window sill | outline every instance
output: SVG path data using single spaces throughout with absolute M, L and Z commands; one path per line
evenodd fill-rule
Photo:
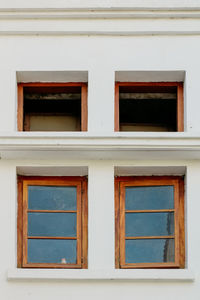
M 105 270 L 71 270 L 67 269 L 63 270 L 43 269 L 19 269 L 9 269 L 7 275 L 7 280 L 109 280 L 142 281 L 180 281 L 191 282 L 195 280 L 194 274 L 191 270 L 185 269 L 180 269 L 152 270 L 154 269 L 148 270 L 139 269 L 135 270 L 115 270 L 111 271 Z

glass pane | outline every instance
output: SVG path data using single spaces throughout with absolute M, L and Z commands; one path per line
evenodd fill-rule
M 125 259 L 126 263 L 155 263 L 170 262 L 174 262 L 175 260 L 175 254 L 174 239 L 147 239 L 145 240 L 126 240 L 125 243 Z
M 67 237 L 75 237 L 76 235 L 76 213 L 28 213 L 28 236 L 43 236 L 62 237 L 60 236 Z
M 28 263 L 76 263 L 76 240 L 62 240 L 36 239 L 29 239 L 28 242 Z
M 174 207 L 174 187 L 172 186 L 148 186 L 146 187 L 142 186 L 140 187 L 126 187 L 125 190 L 125 209 L 128 210 L 137 210 L 158 209 L 173 209 Z
M 125 235 L 128 236 L 162 236 L 173 235 L 174 233 L 174 214 L 173 212 L 167 213 L 159 213 L 155 212 L 157 213 L 126 213 L 125 216 Z
M 56 186 L 29 186 L 28 189 L 28 209 L 39 210 L 76 210 L 76 187 Z

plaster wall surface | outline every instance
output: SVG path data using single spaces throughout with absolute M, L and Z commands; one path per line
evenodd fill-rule
M 59 71 L 88 71 L 88 132 L 107 132 L 112 133 L 114 129 L 114 84 L 116 71 L 174 71 L 185 72 L 185 131 L 194 132 L 200 132 L 200 127 L 199 118 L 198 83 L 199 65 L 198 54 L 200 49 L 199 36 L 189 36 L 185 37 L 181 36 L 171 37 L 161 36 L 145 37 L 90 37 L 58 37 L 17 36 L 13 37 L 0 37 L 1 47 L 1 55 L 0 59 L 1 67 L 0 73 L 1 85 L 0 95 L 3 102 L 2 108 L 0 112 L 0 127 L 2 132 L 12 132 L 16 131 L 16 111 L 17 107 L 16 72 L 25 71 L 46 71 L 50 72 Z M 181 77 L 177 75 L 178 81 Z M 177 76 L 173 76 L 174 81 Z M 162 79 L 162 73 L 160 77 Z
M 1 194 L 4 195 L 2 202 L 2 208 L 0 214 L 2 224 L 1 231 L 2 242 L 0 264 L 1 262 L 1 273 L 0 282 L 2 299 L 11 299 L 15 298 L 30 299 L 40 298 L 47 299 L 53 299 L 59 295 L 59 297 L 78 299 L 79 296 L 91 299 L 95 298 L 99 299 L 106 295 L 120 299 L 125 294 L 128 299 L 133 297 L 133 292 L 137 298 L 144 299 L 147 297 L 151 299 L 159 298 L 166 299 L 174 296 L 174 292 L 180 294 L 181 299 L 187 299 L 192 295 L 193 299 L 199 299 L 199 272 L 200 264 L 198 259 L 199 253 L 198 225 L 199 217 L 198 213 L 199 209 L 198 195 L 199 191 L 200 162 L 196 161 L 167 161 L 163 162 L 126 160 L 122 161 L 73 161 L 65 159 L 61 161 L 41 160 L 28 161 L 20 160 L 9 160 L 0 162 Z M 163 280 L 157 280 L 163 276 L 157 275 L 157 279 L 150 275 L 148 277 L 148 270 L 146 270 L 146 276 L 150 279 L 142 280 L 111 280 L 103 278 L 97 280 L 91 279 L 74 279 L 75 276 L 73 272 L 73 280 L 65 279 L 53 270 L 51 270 L 52 279 L 41 275 L 40 270 L 35 270 L 31 271 L 31 278 L 28 278 L 28 271 L 22 278 L 13 276 L 16 265 L 16 213 L 17 209 L 16 188 L 16 172 L 22 173 L 27 169 L 27 174 L 30 174 L 30 168 L 37 167 L 39 172 L 45 172 L 45 168 L 49 167 L 53 170 L 55 166 L 62 169 L 66 166 L 67 172 L 71 172 L 70 166 L 87 166 L 88 170 L 89 187 L 88 191 L 89 203 L 89 233 L 88 237 L 89 241 L 89 253 L 88 258 L 89 262 L 88 271 L 95 276 L 95 272 L 113 273 L 114 268 L 114 166 L 130 166 L 133 172 L 135 166 L 137 174 L 140 165 L 143 172 L 149 168 L 155 173 L 155 167 L 168 170 L 169 174 L 174 174 L 176 168 L 182 175 L 184 165 L 187 171 L 186 180 L 186 189 L 185 193 L 186 203 L 186 269 L 192 270 L 194 278 L 193 282 L 189 277 L 181 282 L 179 274 L 175 279 L 173 273 L 178 270 L 166 270 L 166 275 Z M 134 270 L 136 279 L 141 277 L 140 271 Z M 174 166 L 173 168 L 168 168 L 169 165 Z M 6 278 L 8 273 L 10 273 L 10 277 Z M 82 171 L 86 168 L 80 167 Z M 81 272 L 78 269 L 74 272 Z M 68 269 L 63 272 L 69 272 Z
M 1 197 L 0 226 L 1 245 L 0 252 L 0 300 L 49 299 L 97 299 L 108 298 L 121 299 L 125 297 L 129 299 L 172 299 L 176 298 L 198 300 L 200 292 L 199 227 L 200 161 L 190 149 L 186 149 L 190 158 L 182 158 L 177 150 L 176 155 L 169 150 L 159 151 L 143 152 L 143 156 L 139 153 L 129 152 L 128 157 L 118 146 L 118 153 L 115 157 L 110 149 L 109 155 L 102 156 L 100 149 L 90 157 L 85 151 L 80 155 L 63 151 L 62 155 L 58 154 L 55 146 L 46 155 L 44 147 L 38 151 L 31 150 L 26 154 L 18 150 L 18 156 L 4 157 L 0 150 L 0 193 Z M 171 24 L 169 19 L 162 21 L 150 19 L 151 29 L 170 24 L 171 34 L 148 35 L 98 34 L 66 34 L 62 33 L 40 34 L 31 33 L 32 25 L 35 31 L 47 30 L 49 25 L 67 32 L 69 23 L 61 20 L 47 22 L 42 19 L 29 25 L 24 21 L 15 19 L 4 21 L 2 16 L 8 8 L 12 10 L 42 7 L 38 3 L 19 1 L 17 3 L 1 1 L 0 42 L 0 135 L 17 135 L 17 81 L 56 81 L 71 81 L 88 81 L 88 132 L 84 133 L 83 137 L 105 136 L 105 141 L 110 142 L 109 138 L 116 136 L 114 132 L 114 92 L 115 80 L 122 81 L 184 81 L 184 132 L 180 135 L 200 136 L 200 121 L 199 117 L 200 105 L 199 93 L 200 47 L 200 34 L 172 34 L 184 27 L 193 30 L 198 22 L 198 18 L 190 22 L 183 19 L 176 28 L 176 20 Z M 64 270 L 64 272 L 37 270 L 16 270 L 17 191 L 16 184 L 17 174 L 47 175 L 49 168 L 52 175 L 88 175 L 89 224 L 88 245 L 88 269 L 85 273 L 80 270 Z M 185 175 L 185 216 L 186 238 L 186 270 L 132 270 L 126 273 L 114 270 L 114 175 L 146 175 Z M 101 6 L 95 1 L 96 9 L 107 8 L 120 9 L 120 1 L 103 1 Z M 127 18 L 125 23 L 117 19 L 115 23 L 122 30 L 126 30 L 129 26 L 133 29 L 136 20 Z M 56 8 L 64 8 L 81 7 L 80 1 L 68 1 L 68 6 L 60 0 Z M 87 19 L 85 23 L 90 30 L 93 25 L 97 29 L 101 26 L 100 21 Z M 41 5 L 48 11 L 56 7 L 56 2 L 43 1 Z M 181 1 L 173 1 L 174 5 L 180 14 L 188 7 L 188 3 L 184 3 L 184 9 L 180 9 Z M 114 30 L 113 22 L 108 18 L 101 27 L 106 31 L 106 26 Z M 74 21 L 70 23 L 72 31 L 81 27 L 82 21 Z M 168 140 L 163 136 L 154 132 L 153 136 L 158 138 L 157 143 L 165 141 L 167 147 Z M 13 28 L 23 29 L 30 32 L 17 35 L 13 33 Z M 191 10 L 200 5 L 197 1 L 191 1 Z M 84 1 L 85 9 L 92 6 L 91 1 Z M 131 7 L 131 1 L 125 1 L 124 7 Z M 156 7 L 158 1 L 152 1 L 150 6 Z M 27 138 L 27 133 L 21 133 L 21 137 Z M 136 9 L 140 3 L 132 0 L 135 4 Z M 39 133 L 40 140 L 46 133 Z M 170 136 L 176 136 L 180 133 L 170 133 Z M 126 133 L 120 140 L 121 141 L 126 138 Z M 46 135 L 51 139 L 51 132 Z M 173 2 L 167 1 L 169 7 Z M 82 135 L 77 132 L 74 136 Z M 73 138 L 73 133 L 69 135 Z

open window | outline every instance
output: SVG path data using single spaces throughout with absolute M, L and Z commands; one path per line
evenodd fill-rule
M 183 84 L 179 82 L 127 82 L 117 82 L 115 88 L 115 131 L 124 131 L 169 132 L 182 131 L 184 130 L 183 121 Z
M 184 226 L 184 185 L 182 177 L 170 177 L 166 176 L 150 177 L 117 177 L 115 180 L 115 258 L 116 268 L 184 268 L 185 257 Z
M 18 252 L 17 256 L 18 260 L 17 264 L 19 268 L 87 268 L 87 179 L 83 177 L 28 177 L 18 176 Z
M 87 131 L 87 87 L 86 83 L 18 83 L 18 131 Z

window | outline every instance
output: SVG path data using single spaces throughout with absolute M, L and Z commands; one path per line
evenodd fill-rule
M 151 82 L 147 83 L 137 82 L 117 82 L 115 88 L 115 131 L 150 131 L 163 132 L 184 131 L 183 120 L 183 84 L 179 82 Z
M 87 131 L 87 87 L 86 83 L 18 83 L 18 131 Z
M 18 181 L 18 267 L 27 268 L 87 268 L 87 181 L 85 177 L 25 177 L 19 176 Z
M 116 230 L 115 234 L 116 252 L 116 268 L 184 268 L 184 186 L 182 177 L 117 177 L 115 181 L 115 222 Z

